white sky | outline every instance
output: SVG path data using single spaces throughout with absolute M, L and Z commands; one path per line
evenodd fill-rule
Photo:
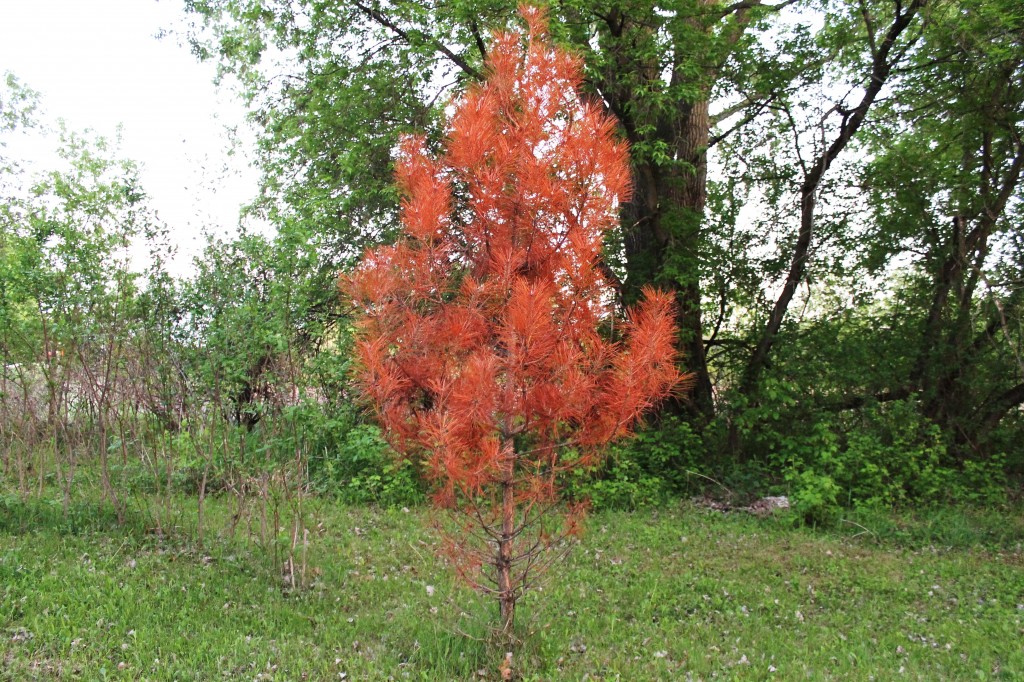
M 143 186 L 153 207 L 170 229 L 179 249 L 175 271 L 184 272 L 202 244 L 201 230 L 206 227 L 220 233 L 231 232 L 237 227 L 239 206 L 255 195 L 258 172 L 247 164 L 244 152 L 228 156 L 229 139 L 224 130 L 229 126 L 245 130 L 243 105 L 226 90 L 219 92 L 212 83 L 214 65 L 200 64 L 174 34 L 159 40 L 156 33 L 181 27 L 185 12 L 178 0 L 0 0 L 0 73 L 12 71 L 23 84 L 39 92 L 45 120 L 65 119 L 72 130 L 90 129 L 113 140 L 119 123 L 123 126 L 119 156 L 140 162 Z

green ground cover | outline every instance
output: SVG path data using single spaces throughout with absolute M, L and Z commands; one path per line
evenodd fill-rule
M 522 602 L 519 624 L 525 640 L 515 659 L 525 680 L 751 680 L 1024 679 L 1024 525 L 1019 514 L 863 518 L 827 533 L 794 528 L 787 517 L 761 519 L 680 505 L 670 510 L 598 513 L 589 518 L 586 535 L 563 567 Z M 131 518 L 124 528 L 86 502 L 64 515 L 58 506 L 0 497 L 0 679 L 139 680 L 497 680 L 501 653 L 483 639 L 495 608 L 456 583 L 437 557 L 426 512 L 344 507 L 319 502 L 308 557 L 309 588 L 294 589 L 269 558 L 272 552 L 243 538 L 223 535 L 228 505 L 215 499 L 209 507 L 210 526 L 205 549 L 188 540 L 191 516 L 183 510 L 177 530 L 161 537 Z

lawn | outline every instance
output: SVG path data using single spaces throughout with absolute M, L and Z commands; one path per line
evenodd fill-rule
M 981 529 L 963 514 L 941 521 L 861 519 L 828 532 L 793 528 L 790 519 L 719 513 L 682 504 L 671 509 L 596 513 L 589 518 L 585 535 L 565 564 L 522 602 L 518 622 L 524 641 L 516 653 L 516 667 L 524 680 L 890 680 L 1024 679 L 1024 524 L 1016 514 Z M 177 530 L 157 535 L 136 519 L 121 527 L 90 503 L 79 503 L 65 516 L 58 506 L 3 497 L 0 501 L 0 679 L 139 680 L 496 680 L 503 653 L 485 640 L 495 608 L 456 583 L 438 557 L 425 510 L 385 510 L 318 504 L 308 558 L 309 588 L 295 589 L 258 543 L 225 534 L 226 502 L 214 499 L 208 511 L 211 527 L 204 549 L 191 542 L 189 503 L 183 502 Z

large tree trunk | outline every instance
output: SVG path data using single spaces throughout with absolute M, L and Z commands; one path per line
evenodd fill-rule
M 704 95 L 652 112 L 649 104 L 640 102 L 646 89 L 656 92 L 663 87 L 660 55 L 636 50 L 637 41 L 657 45 L 656 35 L 643 18 L 630 16 L 617 8 L 602 16 L 609 30 L 601 46 L 611 58 L 594 84 L 603 102 L 619 121 L 630 143 L 637 146 L 654 142 L 665 144 L 671 149 L 673 159 L 635 158 L 633 199 L 622 208 L 626 268 L 625 301 L 635 302 L 644 286 L 652 285 L 673 291 L 677 304 L 677 323 L 680 330 L 679 348 L 683 356 L 683 368 L 692 378 L 692 389 L 687 396 L 675 403 L 675 411 L 687 414 L 697 425 L 703 425 L 714 416 L 712 389 L 703 342 L 700 239 L 707 194 L 707 152 L 710 135 L 708 90 L 714 79 L 713 66 L 708 66 L 707 82 L 700 88 Z M 677 46 L 672 81 L 678 86 L 687 52 Z M 712 27 L 701 25 L 698 13 L 694 29 L 711 33 Z
M 665 197 L 670 208 L 664 217 L 673 223 L 669 253 L 674 261 L 668 266 L 681 265 L 677 293 L 678 317 L 685 367 L 693 376 L 693 386 L 690 393 L 691 410 L 695 416 L 708 420 L 714 415 L 712 388 L 707 365 L 703 336 L 700 256 L 702 227 L 707 197 L 707 151 L 710 131 L 709 104 L 705 98 L 685 107 L 676 141 L 677 155 L 682 164 L 666 181 Z
M 700 239 L 707 194 L 707 146 L 710 128 L 707 100 L 688 106 L 674 141 L 678 156 L 683 162 L 664 167 L 642 163 L 635 168 L 634 199 L 624 210 L 625 248 L 627 274 L 626 285 L 626 300 L 636 300 L 642 287 L 651 283 L 674 291 L 677 303 L 677 323 L 680 330 L 679 344 L 685 371 L 692 375 L 692 390 L 676 407 L 701 425 L 714 416 L 712 389 L 703 340 L 700 270 Z

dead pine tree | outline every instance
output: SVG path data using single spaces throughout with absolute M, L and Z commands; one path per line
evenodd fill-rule
M 545 17 L 539 9 L 524 7 L 527 31 L 495 34 L 487 59 L 486 78 L 453 103 L 442 153 L 432 157 L 423 138 L 405 137 L 398 154 L 397 181 L 404 197 L 401 213 L 403 234 L 396 244 L 367 252 L 357 269 L 341 279 L 341 288 L 359 310 L 356 331 L 357 384 L 397 451 L 421 463 L 434 489 L 434 502 L 457 518 L 444 543 L 459 572 L 472 586 L 495 596 L 500 606 L 500 633 L 511 644 L 517 600 L 537 576 L 551 566 L 576 528 L 580 510 L 558 503 L 558 483 L 566 471 L 595 464 L 610 441 L 625 436 L 645 411 L 679 388 L 672 295 L 650 289 L 641 303 L 616 322 L 615 292 L 601 258 L 604 235 L 617 226 L 619 207 L 629 194 L 628 147 L 615 136 L 615 121 L 579 96 L 581 61 L 547 42 Z

